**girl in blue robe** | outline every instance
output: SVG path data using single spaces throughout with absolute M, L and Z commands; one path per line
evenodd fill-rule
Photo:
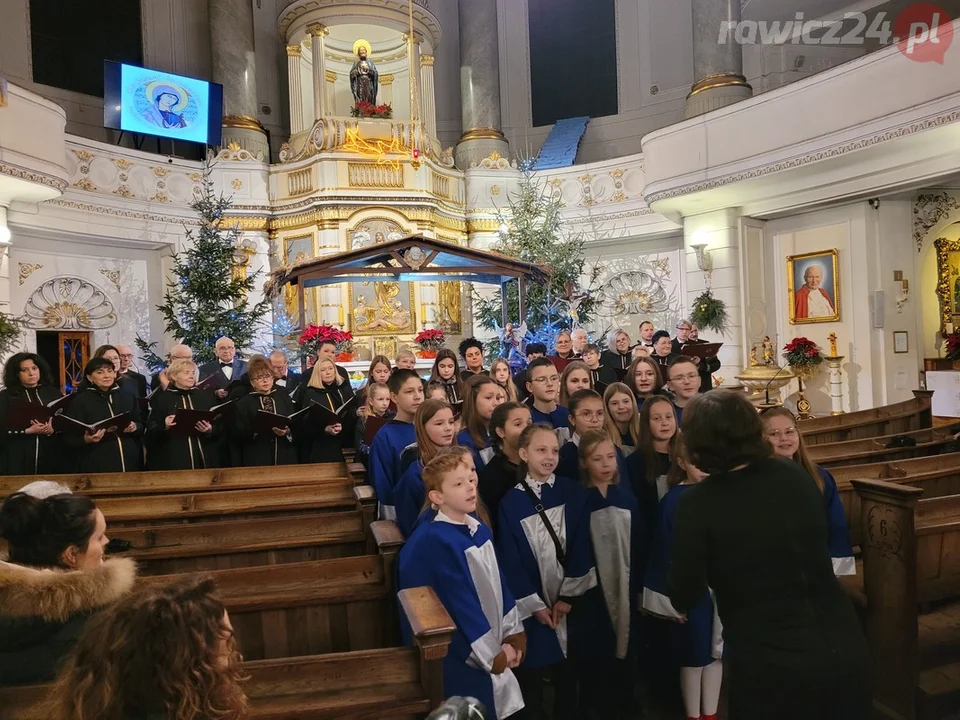
M 641 714 L 632 693 L 631 650 L 637 607 L 636 602 L 642 587 L 642 569 L 644 536 L 643 520 L 631 489 L 619 481 L 617 449 L 604 430 L 589 430 L 579 440 L 579 478 L 587 492 L 586 515 L 598 585 L 585 594 L 570 617 L 570 652 L 580 683 L 580 713 L 582 717 L 637 717 Z M 597 396 L 598 407 L 603 404 Z
M 716 720 L 722 677 L 722 627 L 710 592 L 684 616 L 677 613 L 669 599 L 668 577 L 673 554 L 673 531 L 676 512 L 684 493 L 705 477 L 694 467 L 686 463 L 682 456 L 682 443 L 679 439 L 675 445 L 671 468 L 668 477 L 670 488 L 659 503 L 659 518 L 649 562 L 644 580 L 643 607 L 649 614 L 672 620 L 665 635 L 666 647 L 659 648 L 661 657 L 667 657 L 674 668 L 679 667 L 681 692 L 688 719 Z
M 499 720 L 512 716 L 524 707 L 520 686 L 512 670 L 525 660 L 526 640 L 519 612 L 499 565 L 489 528 L 470 514 L 478 510 L 477 476 L 456 452 L 435 457 L 423 470 L 423 480 L 436 515 L 424 519 L 407 541 L 398 558 L 399 589 L 427 586 L 434 590 L 457 627 L 443 662 L 443 687 L 446 696 L 470 696 L 481 700 L 488 709 L 488 719 Z M 404 636 L 409 645 L 411 632 L 404 618 Z
M 559 443 L 551 426 L 533 423 L 522 432 L 518 445 L 519 458 L 518 483 L 504 495 L 499 504 L 497 551 L 508 583 L 516 598 L 528 639 L 527 657 L 518 676 L 531 717 L 540 718 L 543 713 L 542 683 L 545 675 L 551 674 L 555 689 L 554 719 L 576 718 L 576 678 L 567 660 L 567 617 L 577 599 L 596 585 L 596 575 L 590 556 L 589 531 L 585 523 L 586 491 L 573 480 L 555 474 L 559 453 Z
M 569 420 L 572 432 L 570 439 L 561 445 L 557 475 L 576 479 L 580 476 L 579 441 L 584 434 L 592 430 L 604 430 L 605 417 L 602 397 L 596 391 L 585 389 L 576 391 L 568 398 Z M 616 447 L 619 477 L 626 478 L 627 474 L 625 459 L 621 449 Z
M 505 401 L 505 392 L 489 375 L 476 374 L 464 383 L 464 396 L 461 421 L 462 428 L 457 437 L 457 444 L 471 449 L 477 469 L 482 468 L 495 454 L 490 438 L 489 425 L 494 409 Z
M 777 407 L 764 412 L 762 416 L 766 439 L 772 446 L 777 456 L 791 459 L 806 469 L 822 493 L 829 526 L 828 545 L 833 564 L 835 576 L 856 575 L 856 566 L 849 534 L 849 528 L 835 480 L 828 470 L 812 462 L 807 452 L 802 436 L 797 428 L 796 419 L 787 408 Z
M 425 505 L 426 493 L 422 478 L 423 469 L 441 450 L 455 443 L 456 426 L 452 408 L 445 401 L 427 400 L 418 409 L 414 419 L 414 425 L 417 441 L 416 445 L 418 457 L 404 472 L 394 489 L 394 499 L 397 524 L 406 538 L 410 536 Z

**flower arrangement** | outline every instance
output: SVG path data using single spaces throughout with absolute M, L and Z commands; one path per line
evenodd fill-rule
M 338 353 L 343 354 L 351 353 L 353 349 L 352 333 L 330 325 L 319 325 L 311 324 L 303 331 L 298 339 L 298 343 L 302 355 L 315 357 L 321 343 L 326 342 L 335 342 Z
M 415 336 L 414 342 L 420 350 L 421 357 L 435 357 L 439 350 L 444 347 L 445 337 L 443 330 L 437 329 L 428 329 L 422 331 Z
M 728 324 L 728 315 L 725 303 L 713 296 L 709 288 L 694 300 L 690 318 L 699 328 L 707 328 L 717 333 L 724 334 Z
M 0 312 L 0 357 L 8 355 L 18 344 L 21 335 L 28 325 L 25 318 L 13 316 Z
M 956 360 L 960 359 L 960 331 L 946 336 L 945 340 L 947 348 L 946 359 Z
M 817 366 L 823 362 L 823 356 L 819 348 L 815 342 L 804 337 L 793 338 L 791 342 L 784 346 L 784 351 L 783 355 L 788 365 L 795 368 L 801 367 Z
M 361 118 L 391 119 L 393 114 L 392 106 L 389 104 L 382 104 L 376 105 L 372 102 L 362 101 L 356 103 L 351 109 L 351 116 Z

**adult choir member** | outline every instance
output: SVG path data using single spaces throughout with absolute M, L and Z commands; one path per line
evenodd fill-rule
M 764 438 L 761 417 L 740 392 L 718 390 L 695 397 L 685 409 L 682 426 L 687 461 L 709 477 L 687 491 L 675 514 L 673 563 L 670 575 L 670 600 L 678 613 L 684 614 L 701 601 L 709 588 L 713 591 L 723 628 L 725 661 L 729 669 L 728 694 L 730 720 L 776 717 L 781 720 L 866 720 L 872 716 L 868 653 L 855 611 L 836 578 L 828 545 L 828 518 L 819 489 L 804 468 L 788 459 L 771 457 L 773 450 Z
M 136 397 L 116 385 L 116 372 L 113 362 L 104 357 L 91 359 L 84 369 L 85 380 L 81 385 L 76 398 L 65 411 L 64 415 L 89 425 L 127 412 L 129 418 L 124 426 L 108 433 L 104 427 L 94 432 L 88 431 L 66 430 L 63 435 L 65 441 L 76 454 L 76 458 L 68 458 L 65 462 L 80 472 L 128 472 L 140 470 L 142 465 L 142 452 L 140 440 L 143 431 Z
M 34 421 L 27 428 L 7 429 L 7 422 L 11 407 L 20 402 L 42 405 L 47 405 L 63 396 L 46 362 L 35 353 L 15 353 L 4 366 L 3 379 L 4 389 L 0 393 L 0 432 L 3 438 L 0 454 L 0 475 L 33 475 L 59 472 L 59 445 L 51 422 Z
M 112 362 L 116 373 L 116 384 L 123 390 L 136 397 L 138 390 L 136 382 L 133 378 L 123 376 L 121 369 L 121 362 L 119 350 L 116 346 L 110 345 L 102 345 L 96 348 L 93 358 L 106 358 Z
M 168 364 L 176 360 L 180 359 L 193 360 L 193 351 L 188 345 L 182 344 L 176 344 L 170 350 L 167 355 Z M 150 383 L 151 390 L 164 389 L 167 387 L 170 381 L 167 377 L 165 368 L 152 375 Z
M 128 345 L 117 345 L 116 348 L 119 354 L 120 368 L 120 378 L 129 382 L 135 389 L 135 395 L 140 398 L 147 396 L 147 377 L 132 369 L 134 356 L 132 348 Z
M 269 354 L 269 362 L 274 379 L 275 385 L 286 392 L 291 398 L 297 398 L 302 391 L 301 386 L 303 380 L 302 375 L 290 369 L 288 359 L 285 353 L 280 350 L 275 350 Z M 249 366 L 248 371 L 249 376 Z
M 197 421 L 191 428 L 180 427 L 176 419 L 176 412 L 180 409 L 209 410 L 216 402 L 212 392 L 196 388 L 198 369 L 191 360 L 174 360 L 166 370 L 170 382 L 166 389 L 157 393 L 152 400 L 149 418 L 146 426 L 145 441 L 147 448 L 147 470 L 178 470 L 216 467 L 218 463 L 217 450 L 214 446 L 215 436 L 219 429 L 206 420 Z
M 288 417 L 296 411 L 295 405 L 286 389 L 280 386 L 276 380 L 276 366 L 272 356 L 270 362 L 256 354 L 249 362 L 247 376 L 251 391 L 238 400 L 232 414 L 233 434 L 240 443 L 242 465 L 248 467 L 257 466 L 295 464 L 297 460 L 297 449 L 293 442 L 293 429 L 288 425 L 271 427 L 258 421 L 261 411 Z
M 214 391 L 218 398 L 223 399 L 227 397 L 229 387 L 235 381 L 239 382 L 241 377 L 247 371 L 247 364 L 236 356 L 236 347 L 233 340 L 225 336 L 218 339 L 215 344 L 215 353 L 218 359 L 207 363 L 199 367 L 201 381 L 216 375 L 218 388 Z
M 614 370 L 619 380 L 623 377 L 632 360 L 630 349 L 631 344 L 629 335 L 622 329 L 618 329 L 608 334 L 608 349 L 602 353 L 601 360 L 601 364 Z

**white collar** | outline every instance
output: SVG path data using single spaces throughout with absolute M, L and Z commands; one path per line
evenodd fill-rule
M 577 447 L 579 447 L 580 437 L 578 433 L 574 432 L 570 437 L 570 441 Z
M 435 521 L 444 522 L 456 525 L 464 525 L 468 527 L 471 536 L 475 535 L 481 523 L 474 517 L 468 514 L 465 515 L 465 522 L 456 521 L 445 515 L 442 511 L 438 511 Z
M 539 481 L 535 479 L 528 473 L 525 479 L 526 484 L 531 488 L 538 498 L 542 498 L 542 485 L 548 485 L 553 487 L 557 476 L 553 473 L 546 481 Z M 522 485 L 518 484 L 517 488 L 523 490 Z

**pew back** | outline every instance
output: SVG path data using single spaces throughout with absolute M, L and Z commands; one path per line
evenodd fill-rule
M 916 390 L 914 399 L 877 408 L 834 416 L 827 416 L 801 421 L 799 426 L 807 445 L 837 442 L 894 434 L 932 427 L 931 400 L 932 392 Z

